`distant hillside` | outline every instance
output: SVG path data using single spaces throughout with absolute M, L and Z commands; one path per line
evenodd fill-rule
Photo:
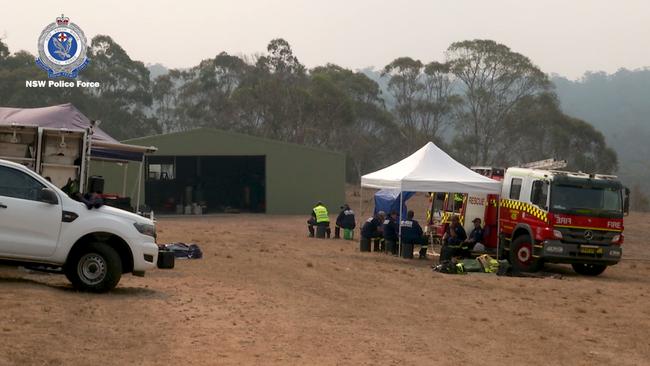
M 379 85 L 381 92 L 382 97 L 385 103 L 388 108 L 392 108 L 395 103 L 393 96 L 389 93 L 388 88 L 389 77 L 382 77 L 382 71 L 373 67 L 367 67 L 357 71 L 364 74 L 371 79 L 375 81 Z
M 613 74 L 607 74 L 603 72 L 587 73 L 579 80 L 571 81 L 555 75 L 552 79 L 556 86 L 556 91 L 561 103 L 562 108 L 565 113 L 585 120 L 603 132 L 607 139 L 608 144 L 617 151 L 619 162 L 619 175 L 628 186 L 639 184 L 646 192 L 650 192 L 650 68 L 635 70 L 622 69 Z
M 169 69 L 163 65 L 159 63 L 155 63 L 157 64 L 147 64 L 146 68 L 147 67 L 150 73 L 150 80 L 154 80 L 159 76 L 167 74 L 169 71 Z

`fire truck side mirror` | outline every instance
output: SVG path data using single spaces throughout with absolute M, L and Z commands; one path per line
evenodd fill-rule
M 624 215 L 629 215 L 630 199 L 630 189 L 626 187 L 624 189 L 624 198 L 623 209 Z

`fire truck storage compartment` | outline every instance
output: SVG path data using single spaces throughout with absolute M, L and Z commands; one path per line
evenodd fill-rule
M 0 127 L 0 159 L 8 160 L 14 162 L 27 166 L 30 170 L 36 170 L 38 149 L 38 127 L 34 126 L 14 125 Z
M 85 132 L 54 129 L 43 129 L 42 133 L 40 175 L 50 179 L 56 186 L 60 188 L 66 185 L 69 180 L 80 182 L 80 177 L 83 166 L 83 152 L 85 148 Z

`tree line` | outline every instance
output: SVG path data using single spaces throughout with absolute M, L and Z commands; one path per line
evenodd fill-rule
M 650 104 L 647 99 L 650 94 L 650 67 L 634 70 L 620 69 L 614 73 L 594 72 L 585 73 L 580 79 L 573 81 L 557 76 L 551 78 L 556 86 L 556 92 L 562 102 L 563 110 L 572 115 L 587 120 L 607 136 L 607 143 L 615 149 L 620 160 L 619 168 L 617 174 L 632 188 L 631 208 L 638 211 L 650 211 L 650 200 L 643 192 L 650 192 L 650 164 L 647 158 L 650 154 Z
M 401 56 L 382 68 L 376 80 L 361 72 L 330 64 L 309 69 L 299 61 L 288 42 L 282 39 L 271 40 L 264 54 L 256 56 L 235 56 L 223 52 L 189 69 L 174 69 L 151 80 L 148 68 L 141 62 L 131 59 L 123 48 L 108 36 L 98 35 L 92 39 L 89 49 L 90 66 L 80 74 L 81 79 L 101 82 L 101 87 L 94 89 L 33 89 L 25 87 L 25 80 L 43 79 L 43 72 L 34 65 L 34 56 L 24 51 L 13 53 L 0 41 L 0 106 L 31 107 L 71 102 L 92 119 L 102 119 L 102 128 L 118 139 L 206 127 L 222 129 L 339 151 L 347 155 L 347 179 L 353 183 L 363 174 L 383 167 L 413 152 L 429 141 L 433 141 L 455 158 L 468 165 L 510 166 L 529 161 L 551 158 L 568 160 L 570 169 L 592 172 L 611 173 L 617 169 L 617 154 L 608 147 L 602 134 L 588 123 L 562 113 L 553 85 L 545 74 L 525 56 L 491 40 L 471 40 L 453 43 L 447 50 L 445 60 L 426 62 Z

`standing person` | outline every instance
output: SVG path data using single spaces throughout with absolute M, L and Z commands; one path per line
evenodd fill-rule
M 428 248 L 428 241 L 426 236 L 424 236 L 423 230 L 418 221 L 414 220 L 414 211 L 410 210 L 407 213 L 407 219 L 400 222 L 401 236 L 402 243 L 417 245 L 420 245 L 419 258 L 422 259 L 426 259 L 426 255 Z
M 310 219 L 306 222 L 308 223 L 309 237 L 314 237 L 315 233 L 314 226 L 322 226 L 326 227 L 326 235 L 329 239 L 331 234 L 328 210 L 320 200 L 312 210 Z
M 336 220 L 335 233 L 334 239 L 340 239 L 340 230 L 341 228 L 345 229 L 354 230 L 356 226 L 355 218 L 355 214 L 353 210 L 351 210 L 348 204 L 344 204 L 344 205 L 340 207 L 341 211 L 338 216 Z
M 384 220 L 383 225 L 383 233 L 386 247 L 393 255 L 397 254 L 399 229 L 398 222 L 398 215 L 396 211 L 392 211 L 388 217 Z

